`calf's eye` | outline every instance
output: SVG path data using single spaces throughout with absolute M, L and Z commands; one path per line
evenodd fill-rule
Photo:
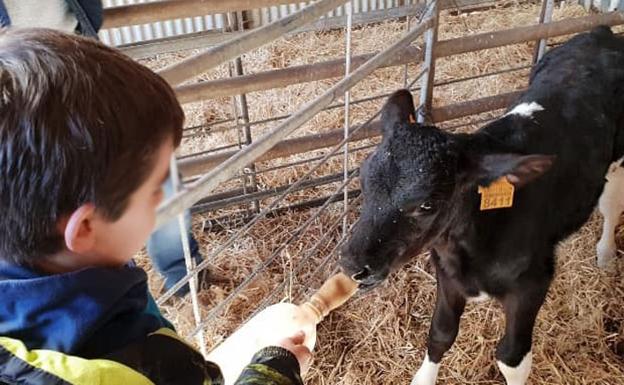
M 430 202 L 424 202 L 419 206 L 420 210 L 425 211 L 431 211 L 433 208 L 433 204 Z

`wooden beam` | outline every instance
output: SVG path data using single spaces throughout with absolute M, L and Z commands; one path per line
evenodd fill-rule
M 179 0 L 169 0 L 113 7 L 104 9 L 104 19 L 102 28 L 112 28 L 181 18 L 248 10 L 273 6 L 278 5 L 300 3 L 300 1 L 294 0 Z

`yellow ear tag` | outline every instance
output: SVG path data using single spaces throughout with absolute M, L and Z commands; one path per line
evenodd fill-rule
M 413 124 L 417 122 L 414 115 L 412 114 L 410 114 L 409 117 L 409 121 L 412 125 Z
M 481 200 L 480 211 L 503 208 L 508 208 L 513 206 L 513 197 L 515 189 L 514 185 L 509 182 L 505 176 L 504 176 L 493 182 L 488 187 L 478 186 L 478 193 L 481 194 Z

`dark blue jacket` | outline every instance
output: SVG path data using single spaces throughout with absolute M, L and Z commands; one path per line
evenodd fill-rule
M 128 266 L 119 269 L 91 268 L 65 274 L 45 275 L 0 260 L 0 292 L 2 296 L 0 303 L 0 335 L 20 340 L 30 349 L 47 349 L 89 358 L 105 356 L 143 338 L 150 333 L 171 325 L 160 314 L 148 293 L 146 273 L 140 268 Z
M 0 260 L 0 384 L 57 385 L 223 385 L 223 378 L 217 365 L 204 360 L 201 354 L 179 339 L 169 324 L 160 314 L 148 291 L 146 273 L 133 265 L 117 268 L 90 268 L 63 274 L 47 275 Z M 257 353 L 238 379 L 236 385 L 268 384 L 279 385 L 302 385 L 297 358 L 287 350 L 277 347 L 268 347 Z
M 102 24 L 103 18 L 103 8 L 101 0 L 65 0 L 69 8 L 76 18 L 78 22 L 77 32 L 87 36 L 96 37 L 99 30 Z M 0 26 L 11 26 L 10 16 L 5 7 L 4 1 L 0 0 Z

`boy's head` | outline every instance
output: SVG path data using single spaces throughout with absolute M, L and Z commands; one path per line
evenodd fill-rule
M 181 139 L 183 113 L 172 90 L 162 78 L 123 55 L 93 40 L 42 29 L 0 31 L 0 258 L 24 265 L 38 266 L 46 270 L 67 270 L 88 266 L 114 266 L 123 264 L 141 247 L 153 228 L 156 208 L 162 198 L 161 185 L 168 173 L 169 158 Z

